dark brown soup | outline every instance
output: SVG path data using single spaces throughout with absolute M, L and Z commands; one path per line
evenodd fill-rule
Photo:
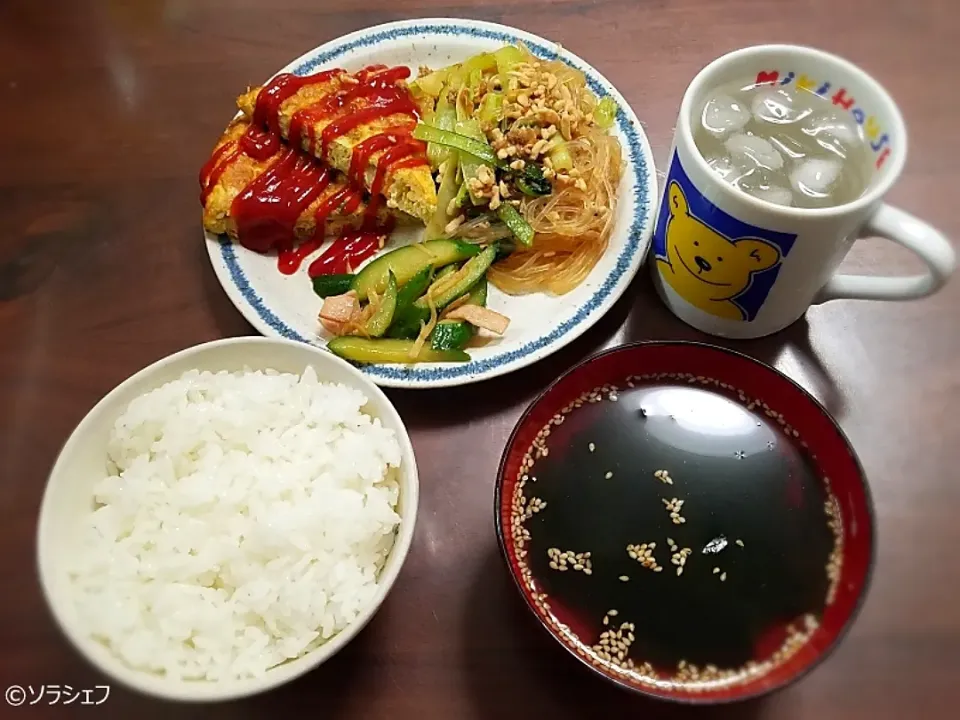
M 692 679 L 719 680 L 741 675 L 746 665 L 768 661 L 794 630 L 794 640 L 821 615 L 831 587 L 826 569 L 836 540 L 824 509 L 831 497 L 799 442 L 761 409 L 741 402 L 735 392 L 684 384 L 636 385 L 572 410 L 551 428 L 545 443 L 549 453 L 535 462 L 522 493 L 546 505 L 524 522 L 530 535 L 526 562 L 553 613 L 606 660 L 645 672 L 689 681 L 683 667 L 699 668 Z M 620 639 L 600 642 L 602 632 L 622 628 Z

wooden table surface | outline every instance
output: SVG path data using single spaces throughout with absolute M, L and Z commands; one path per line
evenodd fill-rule
M 901 104 L 911 133 L 907 168 L 889 198 L 959 238 L 956 129 L 960 108 L 955 69 L 960 63 L 960 6 L 952 0 L 728 0 L 493 0 L 355 0 L 64 2 L 5 1 L 0 7 L 0 537 L 0 686 L 69 684 L 75 689 L 107 683 L 61 638 L 43 604 L 34 571 L 34 525 L 46 476 L 66 435 L 101 396 L 136 370 L 170 353 L 205 340 L 254 333 L 222 292 L 209 265 L 199 227 L 196 173 L 232 111 L 234 95 L 318 44 L 367 25 L 420 16 L 461 16 L 508 23 L 555 40 L 587 59 L 619 88 L 644 122 L 660 168 L 666 159 L 679 100 L 688 81 L 710 59 L 742 45 L 782 41 L 810 44 L 845 55 L 878 77 Z M 597 710 L 607 717 L 878 718 L 948 718 L 960 707 L 960 525 L 960 380 L 960 279 L 933 298 L 913 303 L 837 302 L 812 309 L 806 319 L 775 337 L 734 346 L 775 365 L 813 392 L 836 415 L 861 456 L 876 502 L 879 542 L 873 585 L 859 621 L 836 653 L 801 683 L 765 700 L 699 711 L 647 700 L 607 686 L 586 671 L 534 625 L 504 570 L 493 532 L 492 497 L 495 471 L 504 442 L 524 406 L 558 373 L 598 349 L 629 340 L 701 337 L 663 309 L 644 274 L 605 319 L 572 346 L 531 368 L 479 386 L 432 392 L 389 392 L 409 426 L 421 467 L 422 499 L 414 548 L 393 592 L 370 626 L 327 666 L 275 692 L 242 703 L 175 709 L 178 718 L 249 718 L 304 710 L 322 718 L 582 718 Z M 844 265 L 865 272 L 902 272 L 918 267 L 907 253 L 880 241 L 859 243 Z M 116 688 L 98 711 L 117 718 L 159 718 L 172 707 Z M 78 709 L 45 704 L 13 709 L 0 702 L 0 717 L 69 717 Z

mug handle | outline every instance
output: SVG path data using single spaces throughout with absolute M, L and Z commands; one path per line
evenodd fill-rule
M 923 260 L 928 267 L 928 272 L 920 275 L 896 277 L 835 274 L 821 289 L 815 301 L 819 303 L 837 299 L 901 300 L 917 299 L 931 295 L 943 287 L 954 270 L 956 262 L 955 252 L 947 239 L 933 227 L 904 211 L 882 202 L 864 225 L 864 234 L 886 238 L 910 250 Z

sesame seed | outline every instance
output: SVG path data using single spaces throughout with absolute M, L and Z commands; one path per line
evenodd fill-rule
M 744 547 L 744 544 L 742 540 L 738 539 L 734 541 L 738 546 L 743 547 Z
M 677 576 L 678 576 L 682 575 L 683 571 L 684 568 L 681 566 L 677 568 Z
M 615 609 L 610 609 L 607 614 L 611 617 L 614 617 L 618 615 L 618 611 Z
M 725 572 L 721 574 L 720 579 L 721 581 L 725 581 L 727 574 L 726 576 L 726 572 Z
M 590 442 L 592 443 L 589 443 L 588 448 L 591 453 L 595 451 L 596 447 L 594 443 Z
M 718 567 L 714 567 L 712 572 L 714 573 L 712 574 L 716 574 L 720 572 L 720 568 Z
M 660 566 L 656 566 L 658 567 L 653 568 L 654 572 L 661 572 L 663 568 Z
M 613 477 L 613 473 L 609 471 L 605 474 L 605 479 L 610 479 Z
M 625 575 L 622 575 L 618 578 L 623 582 L 628 582 L 629 580 L 629 576 Z

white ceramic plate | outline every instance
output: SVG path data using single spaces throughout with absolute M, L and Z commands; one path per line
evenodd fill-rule
M 511 317 L 508 333 L 479 348 L 468 349 L 472 361 L 454 364 L 378 365 L 360 368 L 381 386 L 424 388 L 465 384 L 507 373 L 542 359 L 572 341 L 596 322 L 622 295 L 644 260 L 650 242 L 657 189 L 654 161 L 646 136 L 638 120 L 618 91 L 584 60 L 535 35 L 502 25 L 458 19 L 427 19 L 386 24 L 355 32 L 308 52 L 281 70 L 302 75 L 333 67 L 356 70 L 368 64 L 407 65 L 415 72 L 420 65 L 439 67 L 521 40 L 535 55 L 547 59 L 558 58 L 585 73 L 589 85 L 598 96 L 610 95 L 619 106 L 614 130 L 623 147 L 626 166 L 620 187 L 615 228 L 605 254 L 581 286 L 561 297 L 538 294 L 510 298 L 491 286 L 488 306 Z M 299 273 L 288 277 L 278 272 L 274 255 L 262 255 L 207 233 L 207 246 L 213 267 L 229 298 L 253 326 L 263 333 L 325 346 L 327 340 L 316 320 L 322 301 L 313 292 L 304 264 Z M 416 233 L 405 237 L 395 232 L 386 249 L 418 239 Z

